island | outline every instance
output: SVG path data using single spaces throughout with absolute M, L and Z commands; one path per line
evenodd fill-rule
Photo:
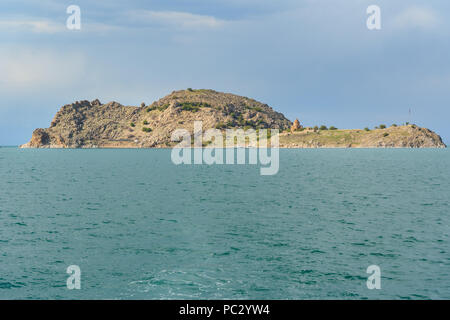
M 177 129 L 185 129 L 193 133 L 193 121 L 202 121 L 204 130 L 211 128 L 222 130 L 231 129 L 279 129 L 279 147 L 284 148 L 445 148 L 446 146 L 439 135 L 428 129 L 413 124 L 393 125 L 381 125 L 373 129 L 339 129 L 332 126 L 303 126 L 297 118 L 293 123 L 281 113 L 275 111 L 268 105 L 247 97 L 205 89 L 189 89 L 174 91 L 165 97 L 148 105 L 144 102 L 139 106 L 125 106 L 117 102 L 101 103 L 98 99 L 91 101 L 84 100 L 63 106 L 56 114 L 49 128 L 34 130 L 30 141 L 19 147 L 24 148 L 171 148 L 176 143 L 170 140 L 172 132 Z

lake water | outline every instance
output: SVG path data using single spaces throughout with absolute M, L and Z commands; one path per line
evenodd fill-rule
M 15 148 L 0 148 L 0 299 L 11 299 L 257 299 L 450 299 L 450 152 L 446 150 L 373 149 L 317 150 L 280 150 L 280 171 L 275 176 L 260 176 L 258 165 L 173 165 L 170 158 L 170 150 L 22 150 Z M 66 286 L 68 265 L 78 265 L 81 270 L 81 290 L 69 290 Z M 377 264 L 381 270 L 381 290 L 368 290 L 366 268 Z

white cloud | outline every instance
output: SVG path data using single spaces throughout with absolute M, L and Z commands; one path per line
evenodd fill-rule
M 66 20 L 58 21 L 53 21 L 53 20 L 22 16 L 19 18 L 0 18 L 0 32 L 30 32 L 38 34 L 53 34 L 65 32 L 74 32 L 66 27 Z M 94 22 L 88 22 L 84 23 L 82 20 L 81 27 L 81 32 L 105 33 L 118 31 L 124 29 L 124 27 L 117 25 Z
M 186 12 L 172 11 L 160 11 L 140 10 L 138 11 L 129 11 L 123 14 L 119 14 L 118 24 L 109 24 L 94 22 L 84 22 L 82 19 L 81 28 L 81 32 L 88 32 L 103 33 L 114 32 L 126 29 L 130 27 L 122 23 L 126 21 L 132 25 L 137 22 L 142 25 L 149 26 L 158 26 L 171 27 L 181 29 L 193 29 L 216 28 L 221 26 L 227 21 L 211 16 L 194 14 Z M 0 32 L 27 32 L 47 34 L 52 34 L 64 32 L 71 32 L 66 27 L 65 21 L 55 21 L 46 19 L 31 17 L 22 17 L 16 18 L 0 18 Z
M 38 19 L 28 18 L 30 19 L 25 19 L 14 19 L 0 20 L 0 31 L 30 31 L 34 33 L 54 33 L 64 31 L 66 25 L 56 23 L 50 20 Z
M 81 28 L 81 32 L 91 32 L 100 34 L 104 34 L 114 32 L 122 31 L 126 29 L 125 27 L 117 25 L 101 23 L 82 23 Z
M 0 72 L 2 76 L 0 78 L 0 91 L 21 90 L 58 88 L 67 86 L 80 80 L 84 74 L 85 66 L 85 60 L 83 55 L 70 52 L 57 52 L 46 50 L 46 51 L 20 47 L 20 48 L 15 47 L 13 48 L 0 48 Z
M 441 20 L 437 13 L 429 8 L 414 6 L 412 6 L 403 11 L 394 18 L 394 27 L 405 29 L 409 28 L 432 29 L 440 25 Z
M 176 27 L 181 28 L 215 28 L 221 26 L 226 22 L 224 20 L 218 19 L 212 16 L 194 14 L 186 12 L 170 11 L 159 11 L 141 10 L 139 11 L 132 11 L 128 12 L 128 17 L 134 21 L 143 22 L 150 24 L 156 24 Z

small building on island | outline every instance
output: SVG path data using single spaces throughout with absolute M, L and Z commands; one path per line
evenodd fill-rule
M 293 132 L 297 131 L 297 130 L 302 128 L 302 126 L 299 121 L 300 120 L 296 119 L 291 127 L 291 132 Z

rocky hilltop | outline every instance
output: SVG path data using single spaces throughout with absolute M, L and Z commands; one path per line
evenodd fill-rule
M 267 105 L 250 98 L 203 89 L 199 90 L 188 89 L 173 92 L 165 97 L 149 105 L 142 103 L 139 107 L 122 105 L 117 102 L 101 103 L 98 99 L 93 101 L 79 101 L 63 106 L 56 114 L 49 128 L 35 130 L 30 141 L 20 147 L 25 148 L 161 148 L 174 146 L 170 136 L 174 130 L 184 128 L 193 133 L 193 123 L 197 120 L 203 120 L 203 130 L 214 128 L 223 130 L 229 128 L 257 129 L 271 128 L 280 130 L 280 147 L 295 148 L 348 147 L 446 147 L 440 137 L 430 130 L 411 125 L 372 130 L 322 130 L 315 128 L 303 128 L 297 120 L 293 123 Z
M 281 130 L 287 129 L 292 125 L 290 121 L 267 105 L 250 98 L 208 90 L 198 90 L 189 89 L 174 92 L 150 105 L 142 103 L 140 107 L 124 106 L 116 102 L 102 103 L 98 100 L 90 101 L 80 101 L 64 106 L 58 111 L 48 129 L 37 129 L 33 132 L 31 140 L 21 147 L 44 148 L 138 148 L 167 147 L 171 146 L 171 134 L 174 130 L 183 128 L 193 132 L 193 121 L 198 120 L 203 120 L 203 129 L 216 128 L 221 129 L 237 127 L 248 128 L 275 128 Z

